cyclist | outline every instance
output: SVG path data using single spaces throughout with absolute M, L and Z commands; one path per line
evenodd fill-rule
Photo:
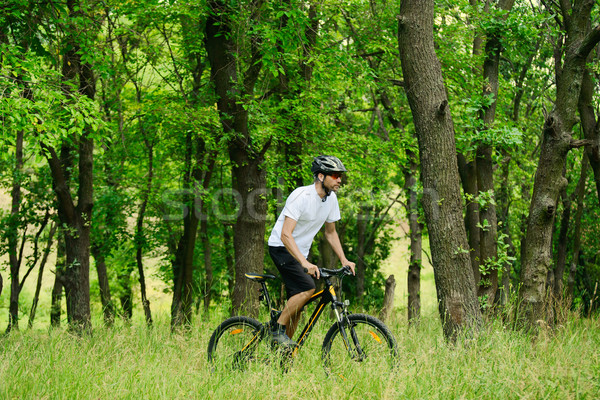
M 315 291 L 315 283 L 311 277 L 319 278 L 319 268 L 307 260 L 308 255 L 313 239 L 325 223 L 325 237 L 332 247 L 343 266 L 350 266 L 354 275 L 355 264 L 345 257 L 334 223 L 341 218 L 336 193 L 340 186 L 342 175 L 346 170 L 342 162 L 335 156 L 322 155 L 314 158 L 311 169 L 314 176 L 314 184 L 297 188 L 289 196 L 268 240 L 269 252 L 283 279 L 286 289 L 288 301 L 271 333 L 273 344 L 291 347 L 295 346 L 295 342 L 291 340 L 296 329 L 304 306 Z

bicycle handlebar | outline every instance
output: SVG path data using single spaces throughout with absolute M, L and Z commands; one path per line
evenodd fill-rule
M 353 275 L 350 267 L 348 266 L 344 266 L 344 267 L 337 269 L 331 269 L 319 268 L 320 276 L 322 278 L 329 278 L 333 276 L 348 276 Z M 308 268 L 304 268 L 304 272 L 308 272 Z

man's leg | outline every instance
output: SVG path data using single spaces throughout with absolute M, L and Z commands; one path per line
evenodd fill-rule
M 286 335 L 291 338 L 296 330 L 303 306 L 305 305 L 316 290 L 312 289 L 307 291 L 296 294 L 289 298 L 277 322 L 282 325 L 286 326 Z

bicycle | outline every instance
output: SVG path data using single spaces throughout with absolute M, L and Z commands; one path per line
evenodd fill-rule
M 331 304 L 331 308 L 335 316 L 335 321 L 324 337 L 321 356 L 327 373 L 345 377 L 348 370 L 355 367 L 356 363 L 365 364 L 371 370 L 381 370 L 381 368 L 393 368 L 397 355 L 397 344 L 391 332 L 383 322 L 372 316 L 364 314 L 350 314 L 348 311 L 349 301 L 338 301 L 331 278 L 336 277 L 341 278 L 352 274 L 349 266 L 338 269 L 320 269 L 320 275 L 325 283 L 324 289 L 313 294 L 307 304 L 320 300 L 300 334 L 296 345 L 291 351 L 291 359 L 295 357 L 300 349 L 305 343 L 327 304 Z M 261 285 L 259 299 L 264 300 L 270 312 L 270 320 L 263 324 L 253 318 L 242 316 L 230 317 L 220 324 L 211 335 L 208 347 L 208 360 L 214 370 L 218 367 L 244 369 L 250 362 L 267 360 L 273 352 L 270 346 L 270 327 L 274 325 L 282 312 L 273 308 L 266 283 L 270 279 L 277 279 L 274 275 L 266 274 L 246 273 L 247 278 Z M 264 341 L 269 343 L 261 346 Z

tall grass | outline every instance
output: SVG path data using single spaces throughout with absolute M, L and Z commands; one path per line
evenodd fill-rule
M 159 317 L 154 328 L 149 331 L 141 322 L 128 326 L 121 323 L 111 329 L 96 327 L 92 336 L 76 337 L 62 330 L 16 332 L 0 339 L 0 399 L 248 399 L 252 398 L 321 399 L 600 399 L 600 319 L 571 319 L 552 332 L 542 332 L 535 337 L 505 329 L 500 324 L 492 323 L 476 339 L 451 345 L 444 342 L 438 318 L 425 316 L 418 327 L 409 328 L 401 318 L 388 322 L 399 343 L 399 365 L 395 371 L 364 371 L 357 364 L 355 374 L 344 380 L 327 377 L 320 362 L 320 344 L 329 324 L 321 321 L 287 373 L 275 364 L 252 365 L 248 370 L 211 374 L 206 358 L 206 348 L 211 332 L 222 317 L 215 314 L 210 321 L 197 321 L 191 330 L 184 334 L 171 334 L 167 317 Z

